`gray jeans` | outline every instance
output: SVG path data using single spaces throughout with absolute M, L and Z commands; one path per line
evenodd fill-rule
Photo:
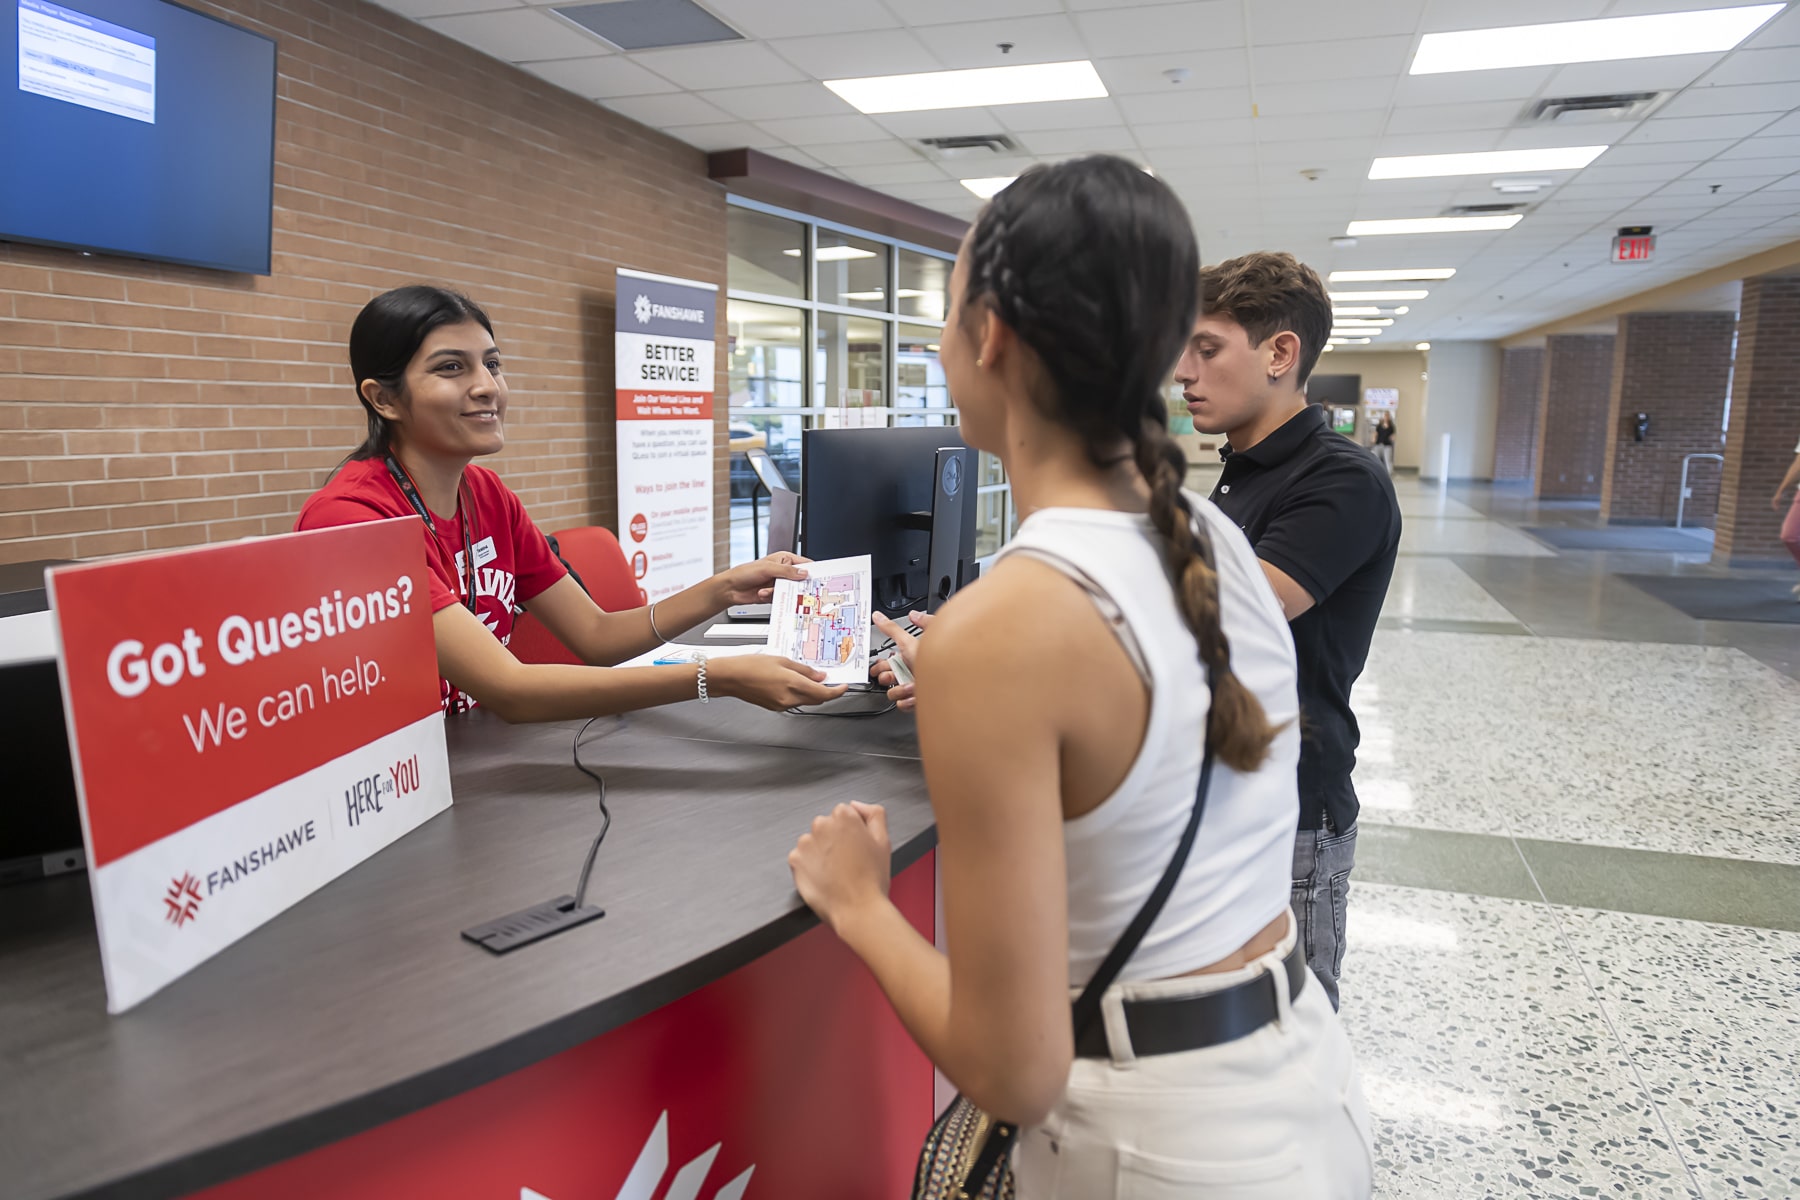
M 1299 937 L 1307 961 L 1335 1009 L 1339 1003 L 1339 981 L 1345 944 L 1345 932 L 1349 879 L 1354 863 L 1357 829 L 1355 825 L 1341 833 L 1326 829 L 1297 831 L 1293 863 L 1291 904 L 1298 925 Z

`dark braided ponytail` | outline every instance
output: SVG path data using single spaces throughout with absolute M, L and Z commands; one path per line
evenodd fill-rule
M 1096 466 L 1117 465 L 1122 445 L 1150 488 L 1150 518 L 1165 542 L 1167 563 L 1180 607 L 1216 689 L 1206 732 L 1220 762 L 1242 772 L 1261 766 L 1275 733 L 1255 695 L 1232 673 L 1229 643 L 1222 626 L 1211 542 L 1182 492 L 1188 462 L 1168 431 L 1163 385 L 1193 326 L 1198 305 L 1199 255 L 1188 214 L 1168 186 L 1116 156 L 1096 156 L 1028 170 L 986 205 L 969 239 L 965 321 L 989 307 L 1037 355 L 1050 390 L 1038 399 L 1050 416 L 1078 432 Z

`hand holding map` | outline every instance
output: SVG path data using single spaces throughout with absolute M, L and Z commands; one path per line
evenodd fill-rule
M 864 555 L 809 563 L 807 580 L 776 580 L 771 605 L 769 651 L 825 672 L 825 683 L 864 683 L 868 675 L 871 577 L 871 557 Z

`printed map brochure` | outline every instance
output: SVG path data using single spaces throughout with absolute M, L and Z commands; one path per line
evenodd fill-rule
M 807 563 L 808 578 L 802 581 L 776 580 L 771 606 L 769 651 L 822 670 L 829 684 L 866 682 L 868 676 L 871 579 L 871 556 L 865 555 Z

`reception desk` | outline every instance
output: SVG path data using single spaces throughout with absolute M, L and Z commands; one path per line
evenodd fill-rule
M 577 724 L 511 727 L 481 712 L 448 720 L 455 805 L 126 1014 L 109 1018 L 84 875 L 0 890 L 0 1195 L 20 1200 L 84 1197 L 503 1197 L 507 1200 L 742 1200 L 743 1196 L 901 1197 L 932 1111 L 932 1076 L 864 969 L 798 900 L 784 857 L 814 815 L 847 798 L 886 803 L 894 840 L 895 900 L 928 937 L 933 929 L 932 826 L 910 716 L 838 719 L 766 713 L 738 703 L 715 701 L 596 721 L 583 739 L 582 762 L 606 778 L 613 824 L 596 863 L 588 896 L 607 916 L 500 957 L 462 939 L 461 930 L 570 891 L 599 820 L 595 786 L 570 760 Z

